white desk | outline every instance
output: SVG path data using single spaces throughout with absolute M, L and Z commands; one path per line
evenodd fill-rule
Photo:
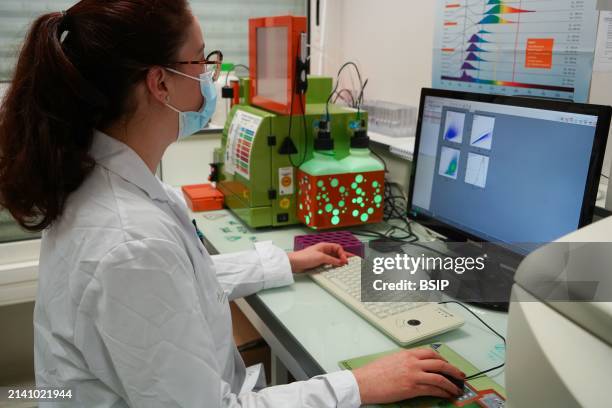
M 305 276 L 296 276 L 296 283 L 291 286 L 263 291 L 255 295 L 239 300 L 237 304 L 270 345 L 272 352 L 292 374 L 297 379 L 305 379 L 325 372 L 338 371 L 338 361 L 368 354 L 385 351 L 399 346 Z M 303 226 L 297 226 L 277 229 L 253 230 L 249 229 L 226 210 L 192 214 L 213 249 L 220 253 L 232 252 L 251 248 L 254 241 L 272 240 L 278 246 L 286 250 L 293 250 L 293 236 L 311 232 Z M 438 341 L 446 343 L 480 369 L 487 369 L 500 363 L 505 354 L 500 340 L 478 321 L 458 306 L 448 305 L 464 315 L 466 322 L 462 328 L 428 340 L 427 343 Z M 471 307 L 480 317 L 505 336 L 507 323 L 507 314 Z M 505 380 L 503 368 L 492 374 L 492 378 L 503 386 Z

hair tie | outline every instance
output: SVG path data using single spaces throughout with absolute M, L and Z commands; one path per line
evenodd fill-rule
M 60 25 L 59 26 L 64 28 L 61 32 L 60 37 L 60 43 L 64 44 L 63 43 L 68 35 L 69 34 L 69 30 L 65 28 L 66 25 L 67 14 L 66 10 L 62 10 L 61 12 L 62 16 L 61 18 Z

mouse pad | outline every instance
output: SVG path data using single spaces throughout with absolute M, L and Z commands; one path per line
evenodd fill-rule
M 379 405 L 380 407 L 391 408 L 450 408 L 454 407 L 475 408 L 501 408 L 505 406 L 505 400 L 506 396 L 504 388 L 499 385 L 488 376 L 483 375 L 465 382 L 464 393 L 460 398 L 452 400 L 448 400 L 435 397 L 421 397 L 392 404 Z M 419 346 L 419 348 L 429 347 L 436 351 L 450 363 L 458 368 L 469 376 L 478 372 L 479 370 L 449 347 L 442 343 L 434 343 L 424 346 Z M 395 349 L 389 351 L 355 358 L 339 362 L 340 367 L 346 369 L 355 369 L 375 360 L 382 356 L 400 351 L 402 349 Z

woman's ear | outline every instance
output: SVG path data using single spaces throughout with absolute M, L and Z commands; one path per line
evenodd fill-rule
M 152 97 L 159 102 L 163 104 L 167 103 L 169 100 L 169 93 L 171 85 L 170 77 L 165 69 L 161 67 L 153 67 L 148 70 L 145 81 L 147 89 Z

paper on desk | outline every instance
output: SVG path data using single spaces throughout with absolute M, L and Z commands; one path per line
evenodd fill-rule
M 596 48 L 594 66 L 594 71 L 599 72 L 612 72 L 612 11 L 601 11 L 600 14 Z

